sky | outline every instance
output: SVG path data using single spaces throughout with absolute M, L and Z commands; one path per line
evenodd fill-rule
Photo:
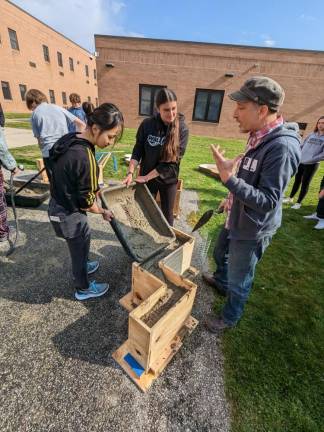
M 12 0 L 12 2 L 90 51 L 95 51 L 93 34 L 102 34 L 205 42 L 272 47 L 318 50 L 324 51 L 324 27 L 322 19 L 324 15 L 324 0 L 273 0 L 265 2 L 257 0 L 101 0 Z

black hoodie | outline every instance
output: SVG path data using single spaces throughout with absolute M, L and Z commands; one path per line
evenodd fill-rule
M 95 200 L 95 193 L 99 190 L 98 181 L 99 168 L 95 159 L 95 150 L 93 145 L 87 140 L 77 137 L 77 133 L 69 133 L 60 138 L 55 144 L 50 151 L 50 157 L 53 163 L 53 169 L 51 185 L 51 194 L 58 204 L 62 206 L 70 212 L 76 212 L 91 207 Z
M 178 178 L 180 161 L 185 152 L 188 140 L 189 132 L 184 120 L 184 116 L 179 114 L 179 162 L 161 162 L 161 154 L 162 150 L 168 130 L 168 126 L 163 123 L 159 114 L 153 116 L 144 120 L 139 126 L 136 137 L 136 143 L 131 157 L 141 163 L 141 168 L 140 175 L 146 175 L 155 168 L 159 174 L 158 180 L 166 184 L 176 183 Z

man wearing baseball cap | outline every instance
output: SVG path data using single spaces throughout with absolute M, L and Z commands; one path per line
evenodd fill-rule
M 227 160 L 219 146 L 212 145 L 211 149 L 223 184 L 229 191 L 228 197 L 221 205 L 227 213 L 227 219 L 219 235 L 213 255 L 218 269 L 212 274 L 204 273 L 202 278 L 216 289 L 217 293 L 226 297 L 226 301 L 219 317 L 211 316 L 206 319 L 206 328 L 213 332 L 236 326 L 241 317 L 252 286 L 256 266 L 281 223 L 282 213 L 281 201 L 290 179 L 296 172 L 300 161 L 300 138 L 297 124 L 285 124 L 279 111 L 284 99 L 285 93 L 281 86 L 270 77 L 256 76 L 247 80 L 240 89 L 228 96 L 236 103 L 233 117 L 238 122 L 241 133 L 249 133 L 245 154 Z

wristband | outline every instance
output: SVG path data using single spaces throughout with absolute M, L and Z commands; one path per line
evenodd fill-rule
M 133 172 L 128 171 L 126 175 L 127 177 L 130 173 L 133 177 Z

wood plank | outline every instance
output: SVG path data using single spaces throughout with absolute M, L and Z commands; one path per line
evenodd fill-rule
M 215 164 L 201 164 L 200 166 L 199 164 L 198 170 L 202 172 L 218 179 L 220 179 L 219 173 L 217 168 Z
M 132 268 L 132 284 L 133 302 L 136 304 L 140 304 L 144 300 L 145 300 L 151 295 L 159 288 L 165 284 L 157 277 L 141 267 L 138 263 L 133 263 Z

